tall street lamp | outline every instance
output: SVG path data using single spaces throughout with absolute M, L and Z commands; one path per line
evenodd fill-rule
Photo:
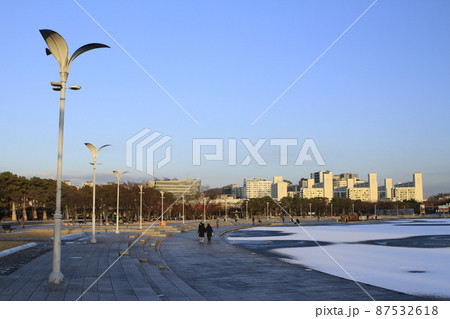
M 143 185 L 138 185 L 138 186 L 140 190 L 140 222 L 139 229 L 142 229 L 142 201 L 143 189 Z
M 89 143 L 85 143 L 85 144 L 91 152 L 93 156 L 93 162 L 89 163 L 94 166 L 93 167 L 93 189 L 92 220 L 92 237 L 90 241 L 90 243 L 96 244 L 95 243 L 97 242 L 95 237 L 95 233 L 96 207 L 96 164 L 101 165 L 101 163 L 97 163 L 97 155 L 100 150 L 108 146 L 111 146 L 108 144 L 104 145 L 97 149 L 95 146 Z
M 121 176 L 127 173 L 128 172 L 125 172 L 121 173 L 117 171 L 113 171 L 113 172 L 116 176 L 117 180 L 117 200 L 116 219 L 116 234 L 119 234 L 119 199 L 120 195 L 119 191 L 120 187 L 120 182 Z
M 95 43 L 88 44 L 81 47 L 76 50 L 69 59 L 68 48 L 67 44 L 63 37 L 56 32 L 46 29 L 39 30 L 47 45 L 46 51 L 47 55 L 52 54 L 58 62 L 59 68 L 60 82 L 51 82 L 52 88 L 56 91 L 60 91 L 60 103 L 59 122 L 58 145 L 57 176 L 56 207 L 54 217 L 54 230 L 53 253 L 53 267 L 52 272 L 49 276 L 48 280 L 50 284 L 59 284 L 63 282 L 64 277 L 61 271 L 61 226 L 62 222 L 61 205 L 62 171 L 63 140 L 64 122 L 65 96 L 66 84 L 70 66 L 74 59 L 83 53 L 93 49 L 102 48 L 109 48 L 109 46 L 103 44 Z M 80 86 L 73 85 L 66 88 L 74 90 L 80 90 Z

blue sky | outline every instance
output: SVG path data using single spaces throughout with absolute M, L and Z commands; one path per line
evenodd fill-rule
M 282 176 L 294 182 L 314 171 L 327 168 L 335 173 L 355 172 L 365 179 L 370 172 L 377 172 L 379 184 L 386 176 L 398 181 L 410 181 L 415 170 L 424 173 L 424 195 L 450 191 L 450 156 L 448 122 L 450 98 L 450 26 L 448 1 L 379 0 L 292 88 L 255 124 L 251 125 L 269 105 L 334 41 L 372 4 L 374 0 L 272 1 L 77 1 L 29 1 L 3 1 L 0 13 L 2 44 L 0 51 L 0 109 L 1 145 L 0 170 L 28 176 L 56 177 L 56 163 L 59 93 L 52 91 L 48 82 L 58 80 L 58 66 L 53 57 L 44 55 L 45 44 L 38 29 L 51 29 L 61 34 L 68 43 L 70 52 L 87 43 L 98 42 L 108 44 L 111 49 L 99 49 L 78 57 L 71 66 L 68 84 L 82 85 L 82 91 L 67 91 L 65 127 L 63 176 L 77 183 L 91 179 L 91 154 L 83 144 L 88 141 L 96 145 L 113 144 L 99 153 L 98 181 L 115 181 L 112 170 L 129 170 L 124 180 L 143 181 L 150 176 L 125 165 L 125 141 L 146 127 L 171 137 L 172 160 L 154 174 L 158 177 L 201 178 L 202 184 L 216 187 L 232 183 L 241 184 L 244 178 Z M 192 138 L 222 138 L 226 146 L 230 139 L 236 139 L 238 164 L 248 155 L 240 139 L 247 138 L 254 144 L 261 138 L 267 139 L 260 153 L 267 162 L 266 166 L 256 165 L 254 160 L 247 166 L 228 166 L 226 147 L 223 161 L 203 161 L 201 166 L 192 166 Z M 327 165 L 319 167 L 313 160 L 297 167 L 294 163 L 305 138 L 313 138 Z M 289 147 L 288 166 L 279 166 L 279 149 L 268 144 L 271 138 L 298 139 L 299 147 Z M 199 124 L 194 122 L 142 69 L 157 80 Z M 104 30 L 91 19 L 79 5 L 98 21 Z M 122 49 L 126 50 L 142 67 L 138 66 Z M 165 156 L 162 150 L 154 156 L 160 159 Z

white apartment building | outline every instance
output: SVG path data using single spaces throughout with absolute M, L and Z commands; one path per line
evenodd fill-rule
M 281 198 L 289 196 L 288 195 L 288 190 L 287 192 L 288 187 L 288 183 L 283 181 L 283 178 L 280 176 L 275 176 L 277 177 L 273 177 L 273 182 L 271 186 L 271 197 L 276 200 L 280 200 Z
M 379 188 L 379 199 L 389 199 L 395 201 L 414 200 L 418 202 L 423 202 L 423 186 L 422 173 L 417 172 L 413 174 L 413 181 L 407 182 L 400 182 L 392 186 L 392 179 L 385 179 L 385 185 Z
M 368 173 L 368 182 L 363 182 L 359 180 L 355 181 L 356 178 L 347 179 L 347 186 L 341 187 L 334 189 L 334 196 L 337 197 L 349 198 L 353 200 L 359 200 L 367 202 L 374 202 L 378 201 L 378 188 L 377 177 L 375 173 Z
M 323 197 L 327 198 L 330 200 L 334 197 L 333 188 L 333 176 L 332 172 L 328 171 L 320 171 L 315 173 L 311 173 L 311 178 L 306 181 L 306 186 L 304 179 L 302 182 L 303 187 L 300 188 L 300 196 L 304 198 L 308 198 Z
M 272 181 L 265 180 L 260 178 L 256 178 L 252 179 L 244 179 L 244 198 L 261 198 L 267 196 L 271 196 L 272 188 Z

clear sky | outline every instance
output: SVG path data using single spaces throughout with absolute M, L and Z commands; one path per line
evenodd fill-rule
M 77 58 L 70 68 L 68 85 L 82 85 L 82 91 L 67 91 L 64 148 L 63 178 L 79 182 L 92 179 L 91 154 L 83 143 L 90 142 L 96 146 L 112 144 L 99 153 L 98 181 L 116 181 L 111 170 L 129 170 L 124 180 L 141 181 L 151 177 L 126 165 L 126 140 L 147 127 L 170 137 L 172 160 L 155 173 L 155 177 L 202 178 L 202 184 L 217 187 L 232 183 L 241 185 L 244 178 L 281 176 L 295 183 L 313 171 L 328 169 L 335 173 L 354 172 L 365 180 L 370 172 L 378 173 L 378 183 L 391 176 L 395 182 L 412 180 L 413 171 L 423 172 L 425 195 L 450 191 L 450 149 L 448 120 L 450 113 L 450 2 L 446 0 L 380 0 L 336 42 L 282 98 L 252 126 L 255 121 L 375 0 L 209 1 L 36 1 L 2 1 L 0 20 L 2 43 L 0 49 L 0 150 L 0 170 L 28 176 L 56 177 L 57 142 L 59 93 L 51 90 L 49 82 L 59 80 L 57 63 L 53 57 L 44 55 L 46 45 L 38 29 L 52 29 L 66 38 L 71 53 L 82 45 L 93 42 L 105 43 L 112 48 L 94 50 Z M 192 138 L 216 138 L 225 140 L 224 161 L 203 161 L 201 166 L 192 166 Z M 311 160 L 300 166 L 293 165 L 306 138 L 313 139 L 327 165 L 321 167 Z M 257 165 L 254 158 L 247 167 L 240 164 L 248 154 L 241 139 L 249 139 L 253 145 L 261 138 L 267 139 L 259 152 L 268 164 L 264 166 Z M 288 166 L 279 165 L 279 147 L 269 145 L 269 138 L 298 139 L 299 146 L 289 146 Z M 237 140 L 237 166 L 228 165 L 228 142 L 231 138 Z M 179 104 L 174 102 L 149 76 L 153 77 Z M 154 154 L 159 159 L 164 158 L 164 147 Z

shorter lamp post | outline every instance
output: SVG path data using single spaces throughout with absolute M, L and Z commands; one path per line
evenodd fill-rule
M 203 207 L 204 205 L 203 214 L 203 221 L 206 222 L 206 198 L 203 199 L 204 204 Z
M 164 226 L 164 191 L 160 191 L 161 195 L 161 225 Z
M 121 173 L 117 171 L 113 171 L 113 172 L 116 176 L 117 180 L 117 201 L 116 218 L 116 234 L 119 234 L 119 198 L 120 182 L 121 176 L 127 173 L 128 172 L 125 172 Z
M 227 201 L 226 199 L 224 200 L 225 204 L 225 221 L 227 221 L 228 217 Z
M 248 220 L 248 200 L 245 201 L 246 205 L 246 220 Z
M 182 199 L 182 219 L 184 225 L 185 223 L 185 199 L 183 194 Z
M 93 194 L 92 215 L 92 237 L 90 243 L 96 244 L 95 243 L 97 242 L 95 236 L 95 229 L 96 209 L 96 164 L 101 165 L 101 163 L 97 163 L 97 155 L 100 150 L 108 146 L 111 146 L 108 144 L 104 145 L 97 149 L 95 146 L 89 143 L 85 143 L 85 144 L 91 152 L 93 156 L 93 162 L 89 163 L 94 166 L 93 167 Z
M 142 201 L 143 189 L 143 185 L 138 185 L 140 190 L 140 222 L 139 229 L 142 229 Z

